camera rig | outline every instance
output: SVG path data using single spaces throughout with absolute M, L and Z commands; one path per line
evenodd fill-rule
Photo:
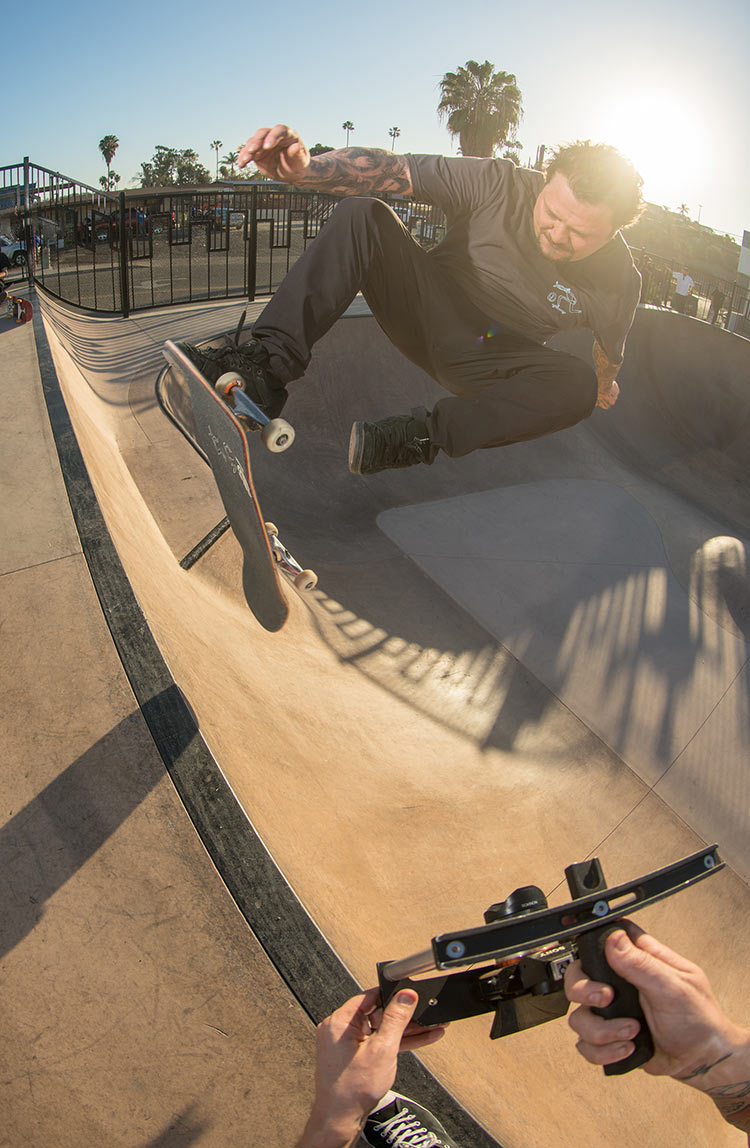
M 378 974 L 383 1005 L 400 989 L 410 987 L 420 996 L 413 1019 L 424 1025 L 441 1024 L 494 1011 L 495 1015 L 489 1037 L 497 1039 L 565 1015 L 569 1005 L 562 986 L 566 967 L 579 956 L 585 973 L 592 979 L 612 985 L 616 994 L 610 1006 L 593 1010 L 605 1017 L 634 1017 L 642 1023 L 632 1055 L 620 1062 L 604 1067 L 607 1075 L 621 1075 L 650 1060 L 654 1050 L 653 1040 L 640 1006 L 637 990 L 613 972 L 605 958 L 605 938 L 618 927 L 622 918 L 696 884 L 725 867 L 714 845 L 625 884 L 608 889 L 598 857 L 566 867 L 565 873 L 572 902 L 549 908 L 543 891 L 534 885 L 517 888 L 503 901 L 489 907 L 484 914 L 485 925 L 432 937 L 431 948 L 403 959 L 378 963 Z M 445 975 L 424 977 L 429 971 L 442 971 Z

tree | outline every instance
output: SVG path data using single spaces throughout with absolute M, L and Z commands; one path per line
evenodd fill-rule
M 99 181 L 101 186 L 103 187 L 105 191 L 112 191 L 120 181 L 120 175 L 113 171 L 110 171 L 107 176 L 102 176 Z
M 332 151 L 334 148 L 330 146 L 317 143 L 308 150 L 311 157 L 312 157 Z
M 348 120 L 342 124 L 342 128 L 346 131 L 346 146 L 349 147 L 349 138 L 350 132 L 354 131 L 355 129 L 353 122 Z
M 219 175 L 219 157 L 218 155 L 219 151 L 223 145 L 222 141 L 218 140 L 213 140 L 210 146 L 216 153 L 216 177 L 218 181 Z
M 229 152 L 226 156 L 222 157 L 222 162 L 229 165 L 231 177 L 233 178 L 235 173 L 234 170 L 235 164 L 238 158 L 238 152 L 234 151 L 235 152 Z
M 140 178 L 142 187 L 155 187 L 175 185 L 206 185 L 210 183 L 210 173 L 199 161 L 197 153 L 191 149 L 180 150 L 158 145 L 150 162 L 142 163 Z
M 395 127 L 390 128 L 388 133 L 391 140 L 391 147 L 395 149 L 395 140 L 399 137 L 401 133 L 399 128 L 394 126 Z
M 495 72 L 491 63 L 487 60 L 482 64 L 470 60 L 455 72 L 446 73 L 440 84 L 441 98 L 438 107 L 439 116 L 446 119 L 449 132 L 454 136 L 459 136 L 461 155 L 492 157 L 498 148 L 512 140 L 522 115 L 522 97 L 514 75 L 503 72 Z
M 119 145 L 119 140 L 115 135 L 111 134 L 103 137 L 99 142 L 99 149 L 105 161 L 107 168 L 106 185 L 106 189 L 110 191 L 111 183 L 110 175 L 111 163 L 113 158 Z

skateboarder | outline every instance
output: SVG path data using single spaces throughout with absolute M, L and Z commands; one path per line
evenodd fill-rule
M 556 152 L 544 175 L 503 160 L 396 154 L 374 149 L 347 148 L 312 157 L 297 133 L 284 125 L 256 131 L 239 153 L 241 167 L 253 160 L 264 174 L 300 186 L 345 196 L 319 235 L 295 264 L 253 328 L 253 339 L 241 348 L 205 352 L 183 345 L 202 373 L 212 381 L 227 369 L 243 374 L 250 396 L 273 416 L 284 406 L 288 384 L 304 374 L 315 344 L 361 291 L 381 327 L 398 349 L 451 392 L 428 412 L 422 408 L 374 422 L 355 422 L 350 439 L 350 470 L 362 474 L 433 461 L 440 450 L 452 457 L 533 438 L 568 427 L 616 401 L 619 391 L 615 380 L 640 293 L 640 279 L 619 229 L 638 217 L 642 181 L 629 162 L 607 145 L 575 144 Z M 420 247 L 394 212 L 375 196 L 388 192 L 434 203 L 446 213 L 447 229 L 444 240 L 429 252 Z M 594 330 L 594 370 L 577 357 L 544 347 L 552 333 L 583 326 Z
M 358 1143 L 359 1134 L 370 1145 L 420 1144 L 443 1148 L 458 1148 L 432 1113 L 405 1097 L 390 1091 L 394 1082 L 398 1052 L 423 1047 L 441 1038 L 445 1028 L 427 1029 L 411 1021 L 418 995 L 408 988 L 396 994 L 382 1014 L 374 1012 L 377 989 L 351 999 L 318 1027 L 315 1098 L 309 1120 L 297 1148 L 347 1148 Z M 732 1022 L 721 1010 L 704 972 L 629 921 L 626 929 L 613 932 L 606 942 L 607 959 L 616 972 L 637 987 L 655 1042 L 655 1055 L 642 1069 L 651 1075 L 671 1077 L 709 1095 L 727 1122 L 741 1131 L 750 1132 L 750 1032 Z M 578 1037 L 578 1051 L 595 1066 L 619 1061 L 633 1052 L 632 1037 L 638 1029 L 638 1021 L 619 1019 L 605 1020 L 591 1011 L 610 1002 L 613 989 L 585 978 L 578 960 L 566 969 L 565 986 L 569 1000 L 579 1005 L 568 1020 Z

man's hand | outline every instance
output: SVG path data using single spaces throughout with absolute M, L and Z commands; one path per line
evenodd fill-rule
M 614 405 L 618 398 L 620 393 L 619 387 L 616 381 L 612 380 L 607 382 L 599 382 L 596 406 L 602 409 L 608 409 Z
M 286 125 L 279 124 L 272 128 L 262 128 L 257 130 L 240 149 L 238 157 L 238 167 L 243 168 L 252 161 L 263 174 L 273 179 L 293 183 L 303 177 L 310 164 L 310 156 L 307 148 L 296 131 Z
M 611 968 L 638 989 L 641 1005 L 654 1039 L 655 1054 L 642 1068 L 651 1075 L 668 1075 L 710 1095 L 726 1120 L 743 1131 L 750 1131 L 750 1033 L 729 1020 L 719 1005 L 703 970 L 644 932 L 631 922 L 623 922 L 623 930 L 614 931 L 606 940 L 605 951 Z M 590 1010 L 610 1004 L 614 994 L 611 986 L 588 980 L 578 960 L 565 971 L 565 992 L 571 1002 L 582 1005 L 569 1016 L 569 1025 L 578 1034 L 578 1051 L 593 1064 L 604 1065 L 622 1060 L 634 1051 L 632 1040 L 639 1028 L 637 1020 L 619 1018 L 605 1019 Z
M 383 1010 L 378 1009 L 379 990 L 375 988 L 352 998 L 321 1023 L 317 1031 L 315 1100 L 306 1128 L 297 1148 L 343 1148 L 356 1142 L 367 1115 L 390 1089 L 395 1078 L 398 1052 L 416 1050 L 441 1039 L 446 1029 L 442 1026 L 427 1028 L 411 1022 L 418 998 L 413 990 L 401 990 Z

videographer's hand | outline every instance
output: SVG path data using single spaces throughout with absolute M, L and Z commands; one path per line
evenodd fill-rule
M 391 1087 L 395 1078 L 398 1054 L 402 1051 L 415 1051 L 439 1040 L 444 1034 L 444 1027 L 425 1028 L 411 1021 L 418 999 L 413 990 L 401 990 L 382 1011 L 378 1008 L 379 990 L 375 988 L 352 998 L 318 1026 L 317 1033 L 315 1097 L 312 1111 L 298 1148 L 325 1148 L 354 1144 L 368 1114 Z
M 652 1075 L 667 1075 L 683 1079 L 703 1065 L 713 1064 L 746 1043 L 746 1033 L 728 1019 L 717 1002 L 705 973 L 697 966 L 658 941 L 631 922 L 623 922 L 628 930 L 617 930 L 608 937 L 605 948 L 607 959 L 612 969 L 636 987 L 655 1043 L 655 1055 L 643 1068 Z M 640 1028 L 637 1021 L 618 1018 L 607 1020 L 593 1013 L 591 1008 L 606 1006 L 613 998 L 612 987 L 588 980 L 578 960 L 566 970 L 565 988 L 568 999 L 583 1006 L 570 1015 L 569 1024 L 579 1036 L 578 1047 L 583 1056 L 594 1064 L 604 1065 L 624 1059 L 633 1052 L 632 1039 Z
M 263 174 L 273 179 L 292 183 L 301 178 L 310 164 L 310 156 L 306 146 L 296 131 L 286 125 L 279 124 L 271 128 L 262 128 L 257 130 L 238 151 L 238 167 L 243 168 L 252 161 Z

